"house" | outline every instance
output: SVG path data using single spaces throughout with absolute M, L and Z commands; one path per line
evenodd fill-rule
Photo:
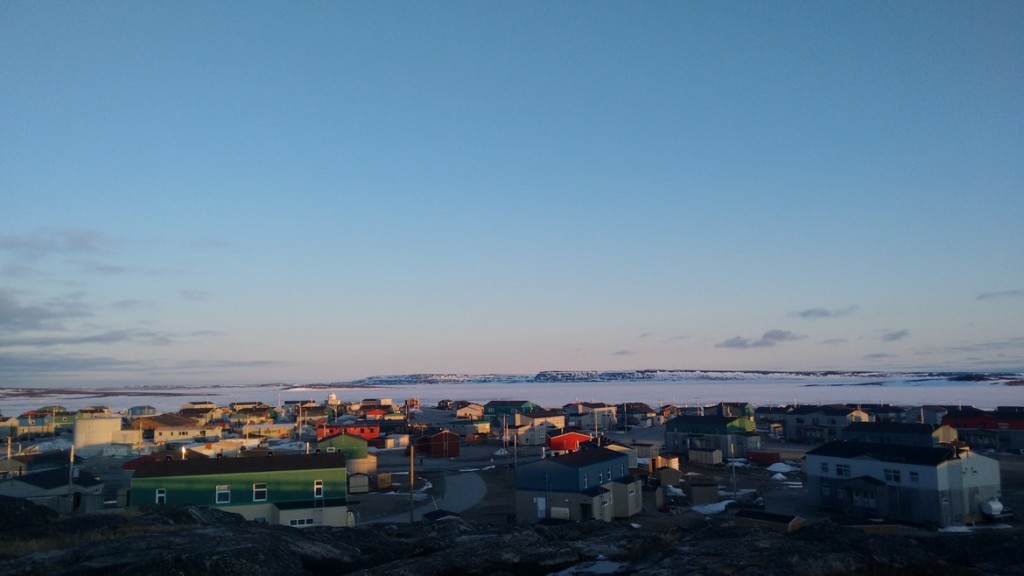
M 573 452 L 579 449 L 579 444 L 590 442 L 593 438 L 589 435 L 577 432 L 566 432 L 566 433 L 550 436 L 548 440 L 548 446 L 550 450 L 556 453 Z
M 494 422 L 499 421 L 504 417 L 508 420 L 515 422 L 515 415 L 543 410 L 541 407 L 529 401 L 515 400 L 492 400 L 484 405 L 484 415 L 489 418 Z
M 547 444 L 550 435 L 555 434 L 561 434 L 562 428 L 557 428 L 551 424 L 545 422 L 538 425 L 528 425 L 520 426 L 515 429 L 515 433 L 514 440 L 516 444 L 526 446 L 543 446 Z
M 13 476 L 0 483 L 0 495 L 25 499 L 61 512 L 93 511 L 103 508 L 103 492 L 104 482 L 92 475 L 80 470 L 78 466 L 69 467 L 67 456 L 63 454 L 64 466 Z
M 589 402 L 577 402 L 562 406 L 569 427 L 584 430 L 608 430 L 615 427 L 617 419 L 617 407 L 610 404 Z
M 957 430 L 947 425 L 938 426 L 920 423 L 908 423 L 888 421 L 877 421 L 873 422 L 853 422 L 839 432 L 841 439 L 847 441 L 857 441 L 910 446 L 935 446 L 956 442 L 958 438 Z
M 748 450 L 760 450 L 760 437 L 754 430 L 754 422 L 749 416 L 721 416 L 713 415 L 701 416 L 681 415 L 667 422 L 665 426 L 665 450 L 682 454 L 692 449 L 719 450 L 721 458 L 745 458 Z
M 203 439 L 216 439 L 220 437 L 221 433 L 221 429 L 215 426 L 205 425 L 197 425 L 174 427 L 161 427 L 153 430 L 153 442 L 157 444 L 187 442 L 191 442 Z
M 181 406 L 181 410 L 198 409 L 206 409 L 211 410 L 217 407 L 214 402 L 206 400 L 201 401 L 190 401 L 184 402 Z
M 339 454 L 313 454 L 288 456 L 280 455 L 260 457 L 171 460 L 141 463 L 131 479 L 130 506 L 159 505 L 178 506 L 185 505 L 208 506 L 240 514 L 249 520 L 296 527 L 321 526 L 352 526 L 355 518 L 347 510 L 347 475 L 344 456 Z
M 483 420 L 457 420 L 445 424 L 444 427 L 454 433 L 464 437 L 483 435 L 489 435 L 491 431 L 491 422 Z
M 341 425 L 340 427 L 343 433 L 347 435 L 358 436 L 367 440 L 372 440 L 381 436 L 381 424 L 378 422 L 365 421 L 357 421 L 347 424 Z
M 0 438 L 16 437 L 18 428 L 18 418 L 14 417 L 10 417 L 6 418 L 0 415 Z
M 142 431 L 144 439 L 154 439 L 154 430 L 162 428 L 194 427 L 198 424 L 196 420 L 175 414 L 168 413 L 156 415 L 137 417 L 131 424 L 131 428 Z
M 844 405 L 827 405 L 825 406 L 802 406 L 794 408 L 785 414 L 784 429 L 784 438 L 788 441 L 817 444 L 833 441 L 839 438 L 840 431 L 852 422 L 867 422 L 871 420 L 869 414 L 859 409 Z
M 902 422 L 913 421 L 914 412 L 909 409 L 904 407 L 881 403 L 875 404 L 858 404 L 857 408 L 865 412 L 869 415 L 871 421 L 884 422 Z
M 977 450 L 992 450 L 1004 452 L 1016 452 L 1024 450 L 1024 407 L 1000 406 L 993 411 L 984 411 L 970 406 L 949 411 L 943 418 L 942 422 L 957 429 L 960 439 L 967 443 Z
M 515 474 L 516 498 L 516 521 L 522 525 L 547 518 L 577 521 L 594 520 L 610 521 L 614 518 L 628 518 L 642 509 L 640 480 L 630 475 L 628 455 L 601 447 L 593 447 L 559 456 L 537 460 L 518 467 Z
M 522 413 L 517 419 L 516 423 L 530 427 L 546 426 L 547 428 L 558 429 L 564 429 L 566 426 L 566 417 L 563 411 L 547 410 Z
M 320 438 L 316 441 L 316 449 L 323 453 L 329 454 L 338 453 L 343 454 L 348 460 L 366 458 L 368 453 L 368 444 L 366 439 L 360 436 L 348 435 L 342 432 Z
M 658 413 L 645 403 L 639 402 L 626 402 L 622 404 L 622 413 L 617 415 L 620 421 L 623 426 L 635 426 L 648 427 L 658 425 L 661 423 Z
M 148 405 L 141 405 L 139 406 L 132 406 L 125 411 L 125 414 L 128 419 L 134 419 L 146 416 L 153 416 L 157 414 L 155 407 Z
M 781 437 L 783 433 L 786 416 L 793 408 L 789 406 L 758 406 L 754 411 L 756 429 L 772 435 L 776 437 Z
M 248 407 L 235 409 L 227 416 L 228 421 L 233 428 L 240 428 L 245 425 L 269 423 L 274 422 L 274 413 L 271 407 Z
M 747 418 L 753 420 L 755 419 L 755 409 L 752 404 L 741 402 L 722 402 L 705 409 L 705 414 L 709 413 L 720 416 L 741 417 Z
M 1001 495 L 999 464 L 996 460 L 973 453 L 965 446 L 943 446 L 925 447 L 875 443 L 833 441 L 806 452 L 804 468 L 807 492 L 816 506 L 846 514 L 878 516 L 889 520 L 940 526 L 962 525 L 982 520 L 982 504 Z
M 435 433 L 418 437 L 413 440 L 413 448 L 417 457 L 441 458 L 459 457 L 460 439 L 458 435 L 446 430 L 442 430 Z
M 456 417 L 460 419 L 472 420 L 474 421 L 483 419 L 484 415 L 484 406 L 476 403 L 469 403 L 461 407 L 456 410 Z

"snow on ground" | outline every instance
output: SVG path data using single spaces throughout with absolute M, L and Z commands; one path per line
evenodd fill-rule
M 47 452 L 58 451 L 66 451 L 70 450 L 72 446 L 72 442 L 63 438 L 59 438 L 37 443 L 25 451 Z
M 727 506 L 736 501 L 732 500 L 725 500 L 717 503 L 694 506 L 693 505 L 692 510 L 701 514 L 710 515 L 721 513 L 725 511 Z
M 772 480 L 779 481 L 785 481 L 788 479 L 787 478 L 784 474 L 780 473 L 775 473 L 771 478 Z
M 782 462 L 776 462 L 768 467 L 767 471 L 771 472 L 782 473 L 784 474 L 787 473 L 797 472 L 799 469 Z

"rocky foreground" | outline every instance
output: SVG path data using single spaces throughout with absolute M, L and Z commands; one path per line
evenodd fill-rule
M 351 574 L 439 575 L 444 574 L 662 574 L 736 575 L 849 574 L 1021 574 L 1024 563 L 1024 532 L 1015 529 L 968 533 L 929 533 L 914 537 L 866 535 L 828 523 L 811 526 L 792 534 L 732 527 L 726 518 L 708 520 L 704 526 L 654 532 L 622 524 L 589 523 L 489 529 L 458 519 L 428 523 L 379 525 L 349 529 L 327 528 L 298 529 L 250 523 L 233 514 L 195 507 L 78 516 L 64 519 L 24 501 L 0 497 L 0 575 L 150 575 L 229 576 Z

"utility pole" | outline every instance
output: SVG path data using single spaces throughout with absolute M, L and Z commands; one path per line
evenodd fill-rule
M 410 523 L 414 523 L 414 489 L 415 479 L 414 474 L 415 448 L 415 444 L 410 443 L 409 478 L 410 502 L 409 519 Z
M 70 452 L 68 487 L 68 498 L 67 503 L 68 505 L 67 510 L 69 514 L 73 511 L 73 489 L 74 467 L 74 446 L 72 445 Z

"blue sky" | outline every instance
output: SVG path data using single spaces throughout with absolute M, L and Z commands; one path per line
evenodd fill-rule
M 334 381 L 410 372 L 527 373 L 551 369 L 1024 370 L 1024 5 L 1018 2 L 737 3 L 721 2 L 323 2 L 4 2 L 0 12 L 0 386 Z

